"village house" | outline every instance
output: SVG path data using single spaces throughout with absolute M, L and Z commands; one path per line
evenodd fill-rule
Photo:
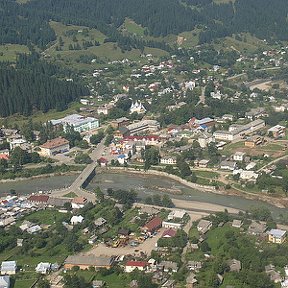
M 166 228 L 167 229 L 181 229 L 183 225 L 182 223 L 178 223 L 166 221 L 163 221 L 162 223 L 162 227 Z
M 265 267 L 265 272 L 269 277 L 272 282 L 276 283 L 280 283 L 282 280 L 282 278 L 279 272 L 275 271 L 275 266 L 271 264 L 270 264 L 266 266 Z
M 198 136 L 198 141 L 201 148 L 206 148 L 211 142 L 215 142 L 215 137 L 211 134 L 205 131 Z
M 174 210 L 169 213 L 167 218 L 169 219 L 167 220 L 180 219 L 184 219 L 182 218 L 186 215 L 186 211 L 182 210 Z
M 42 228 L 38 225 L 34 225 L 30 227 L 26 230 L 28 232 L 26 233 L 33 234 L 34 234 L 42 230 Z
M 82 270 L 86 270 L 90 267 L 94 267 L 96 269 L 103 268 L 110 269 L 112 266 L 114 262 L 114 257 L 97 257 L 93 255 L 73 255 L 67 257 L 64 262 L 64 268 L 67 269 L 71 269 L 76 266 L 80 266 L 78 267 Z
M 233 121 L 234 120 L 234 116 L 231 114 L 224 114 L 222 117 L 223 120 L 228 121 Z
M 241 263 L 240 261 L 235 259 L 232 259 L 227 261 L 227 265 L 228 265 L 231 272 L 240 272 L 241 268 Z
M 69 152 L 70 147 L 69 145 L 69 141 L 64 138 L 60 137 L 53 139 L 48 141 L 42 145 L 40 147 L 39 155 L 43 156 L 44 157 L 50 157 L 55 155 L 61 153 Z
M 268 233 L 268 240 L 269 242 L 274 243 L 281 244 L 285 242 L 286 240 L 287 231 L 278 229 L 272 229 L 266 233 Z
M 162 227 L 162 219 L 159 217 L 155 217 L 152 219 L 142 227 L 142 231 L 145 231 L 143 232 L 148 233 L 152 234 L 160 228 Z
M 48 263 L 39 262 L 35 269 L 35 270 L 37 273 L 46 274 L 50 272 L 51 268 L 51 263 L 46 262 Z
M 49 196 L 47 195 L 31 195 L 27 200 L 27 202 L 29 202 L 33 204 L 40 205 L 46 205 L 48 204 Z
M 263 143 L 264 142 L 264 138 L 258 135 L 255 135 L 245 140 L 245 144 L 244 142 L 245 147 L 252 148 L 254 148 L 259 145 Z
M 177 273 L 179 268 L 178 269 L 178 264 L 176 262 L 168 261 L 162 261 L 156 266 L 162 270 L 167 273 L 170 272 Z
M 174 156 L 167 156 L 165 157 L 161 157 L 160 162 L 160 164 L 167 165 L 176 165 L 177 161 L 176 157 Z
M 268 130 L 268 136 L 270 136 L 270 135 L 274 138 L 276 139 L 285 137 L 286 133 L 286 127 L 279 125 L 275 125 L 277 126 L 274 126 L 269 129 Z
M 194 271 L 198 272 L 202 267 L 202 262 L 198 261 L 188 261 L 187 266 L 187 267 L 190 271 Z
M 248 228 L 248 233 L 254 235 L 261 235 L 266 231 L 267 227 L 266 223 L 253 221 L 252 222 Z
M 130 273 L 132 272 L 136 269 L 140 271 L 145 271 L 149 265 L 149 263 L 145 261 L 128 261 L 125 265 L 125 271 L 126 273 Z
M 119 139 L 121 139 L 128 136 L 130 133 L 129 129 L 126 127 L 119 127 L 114 133 L 114 138 Z
M 258 174 L 253 171 L 246 171 L 244 170 L 240 172 L 240 179 L 243 180 L 247 180 L 249 181 L 254 180 L 254 181 L 258 178 L 259 174 Z
M 16 274 L 17 267 L 16 262 L 17 261 L 3 261 L 1 264 L 1 274 L 4 275 L 12 275 Z
M 197 230 L 201 233 L 204 234 L 212 228 L 212 222 L 210 221 L 201 219 L 198 224 L 197 226 Z
M 83 218 L 80 214 L 79 216 L 72 216 L 71 220 L 70 221 L 70 222 L 73 226 L 79 224 L 83 222 L 84 218 L 84 216 Z
M 195 277 L 197 276 L 193 273 L 191 273 L 187 276 L 186 281 L 186 288 L 194 288 L 197 283 L 197 279 Z
M 94 226 L 95 224 L 96 229 L 98 229 L 102 227 L 106 224 L 107 224 L 107 220 L 101 217 L 97 218 L 94 222 Z
M 237 165 L 237 163 L 233 161 L 225 160 L 223 161 L 221 161 L 220 165 L 220 169 L 224 170 L 228 170 L 232 171 L 236 169 Z
M 128 125 L 129 125 L 130 121 L 129 119 L 125 117 L 121 117 L 121 118 L 116 119 L 112 121 L 111 120 L 111 124 L 110 122 L 111 126 L 115 129 L 119 129 L 120 127 L 124 127 Z
M 0 276 L 0 287 L 3 288 L 10 288 L 10 276 L 4 275 L 2 276 Z
M 245 117 L 251 120 L 253 120 L 266 115 L 268 113 L 266 113 L 264 108 L 262 107 L 258 107 L 260 108 L 254 108 L 249 111 L 245 113 Z
M 241 220 L 234 219 L 232 222 L 232 227 L 237 228 L 241 228 L 241 227 L 243 224 Z
M 161 238 L 172 238 L 176 236 L 177 231 L 174 229 L 170 228 L 166 230 L 165 230 L 162 235 Z
M 233 159 L 234 161 L 238 161 L 240 162 L 244 161 L 244 156 L 245 158 L 246 153 L 242 152 L 235 152 L 234 156 L 233 154 Z
M 83 197 L 76 197 L 74 198 L 73 199 L 71 203 L 72 207 L 72 209 L 79 209 L 84 207 L 87 203 L 87 199 Z
M 109 114 L 109 111 L 113 109 L 114 105 L 112 104 L 106 104 L 103 106 L 101 106 L 97 108 L 97 112 L 100 116 L 100 114 L 107 115 Z

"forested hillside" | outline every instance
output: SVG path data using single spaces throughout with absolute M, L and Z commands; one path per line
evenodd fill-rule
M 52 75 L 60 75 L 61 73 L 56 66 L 41 61 L 33 55 L 19 57 L 16 68 L 14 68 L 4 63 L 0 66 L 0 116 L 5 117 L 17 113 L 25 115 L 30 115 L 33 111 L 38 110 L 46 112 L 50 109 L 55 108 L 59 111 L 66 109 L 68 104 L 76 99 L 80 96 L 89 94 L 89 90 L 81 85 L 63 80 L 59 80 Z
M 19 4 L 12 0 L 1 0 L 0 5 L 0 43 L 13 43 L 24 44 L 33 43 L 42 48 L 55 39 L 55 35 L 48 22 L 52 19 L 59 22 L 97 28 L 108 37 L 108 41 L 130 42 L 117 29 L 124 21 L 127 16 L 147 29 L 147 33 L 156 37 L 171 34 L 178 34 L 184 31 L 190 31 L 197 27 L 201 27 L 200 42 L 208 42 L 216 38 L 230 35 L 234 33 L 249 32 L 259 38 L 270 40 L 288 40 L 287 20 L 288 6 L 286 0 L 237 0 L 233 3 L 227 2 L 220 4 L 216 4 L 211 0 L 186 0 L 182 1 L 174 0 L 85 0 L 32 0 L 25 4 Z

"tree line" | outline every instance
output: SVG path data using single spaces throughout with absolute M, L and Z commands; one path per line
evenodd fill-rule
M 89 90 L 81 84 L 60 79 L 58 79 L 58 71 L 54 66 L 39 60 L 40 59 L 30 59 L 29 56 L 21 56 L 17 62 L 16 67 L 12 67 L 7 63 L 2 63 L 0 66 L 0 100 L 1 104 L 0 111 L 0 116 L 5 117 L 17 113 L 27 116 L 32 114 L 33 111 L 38 110 L 46 112 L 50 109 L 56 109 L 59 111 L 66 109 L 69 103 L 79 98 L 80 96 L 89 94 Z

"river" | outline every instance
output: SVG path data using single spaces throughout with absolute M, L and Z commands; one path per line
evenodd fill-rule
M 181 195 L 173 194 L 173 198 L 183 199 L 189 201 L 195 201 L 204 202 L 221 205 L 242 210 L 246 210 L 253 206 L 262 207 L 264 206 L 269 208 L 275 218 L 280 214 L 287 212 L 287 209 L 281 209 L 262 201 L 245 199 L 241 197 L 236 196 L 220 195 L 206 192 L 202 192 L 194 189 L 189 188 L 173 180 L 163 177 L 148 175 L 131 174 L 123 172 L 108 172 L 97 174 L 92 180 L 86 189 L 92 190 L 98 186 L 104 191 L 108 188 L 129 190 L 133 189 L 138 193 L 139 197 L 143 199 L 156 193 L 159 194 L 164 194 L 158 187 L 176 190 L 181 190 Z M 53 189 L 62 188 L 65 186 L 69 186 L 77 176 L 75 175 L 70 175 L 68 176 L 58 176 L 25 180 L 0 184 L 0 194 L 8 193 L 10 189 L 15 189 L 18 194 L 25 194 L 34 193 L 40 191 L 45 191 Z
M 45 191 L 66 187 L 71 185 L 77 176 L 78 174 L 76 175 L 57 176 L 49 177 L 39 178 L 23 180 L 19 181 L 3 183 L 0 183 L 0 195 L 3 194 L 9 193 L 10 190 L 13 189 L 19 194 L 23 195 L 24 194 L 29 194 L 34 193 L 40 191 Z
M 276 219 L 279 214 L 287 212 L 287 209 L 282 209 L 262 201 L 255 200 L 251 200 L 236 196 L 222 195 L 206 192 L 202 192 L 185 186 L 173 180 L 171 180 L 165 177 L 160 177 L 149 175 L 143 175 L 121 172 L 114 173 L 112 172 L 99 173 L 92 180 L 88 186 L 88 190 L 92 190 L 98 186 L 104 191 L 108 188 L 118 189 L 122 188 L 127 190 L 134 189 L 138 194 L 140 198 L 145 198 L 154 194 L 164 194 L 161 190 L 157 189 L 158 187 L 179 190 L 183 191 L 181 195 L 173 194 L 173 198 L 195 201 L 211 203 L 238 209 L 242 210 L 246 210 L 252 207 L 267 207 Z

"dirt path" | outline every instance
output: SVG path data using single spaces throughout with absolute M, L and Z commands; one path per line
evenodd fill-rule
M 177 199 L 172 199 L 173 202 L 176 208 L 186 209 L 190 210 L 189 209 L 193 210 L 194 209 L 198 211 L 209 213 L 214 212 L 220 212 L 225 210 L 226 208 L 229 213 L 238 214 L 239 210 L 240 212 L 241 210 L 216 204 L 207 203 L 205 202 L 189 201 Z

